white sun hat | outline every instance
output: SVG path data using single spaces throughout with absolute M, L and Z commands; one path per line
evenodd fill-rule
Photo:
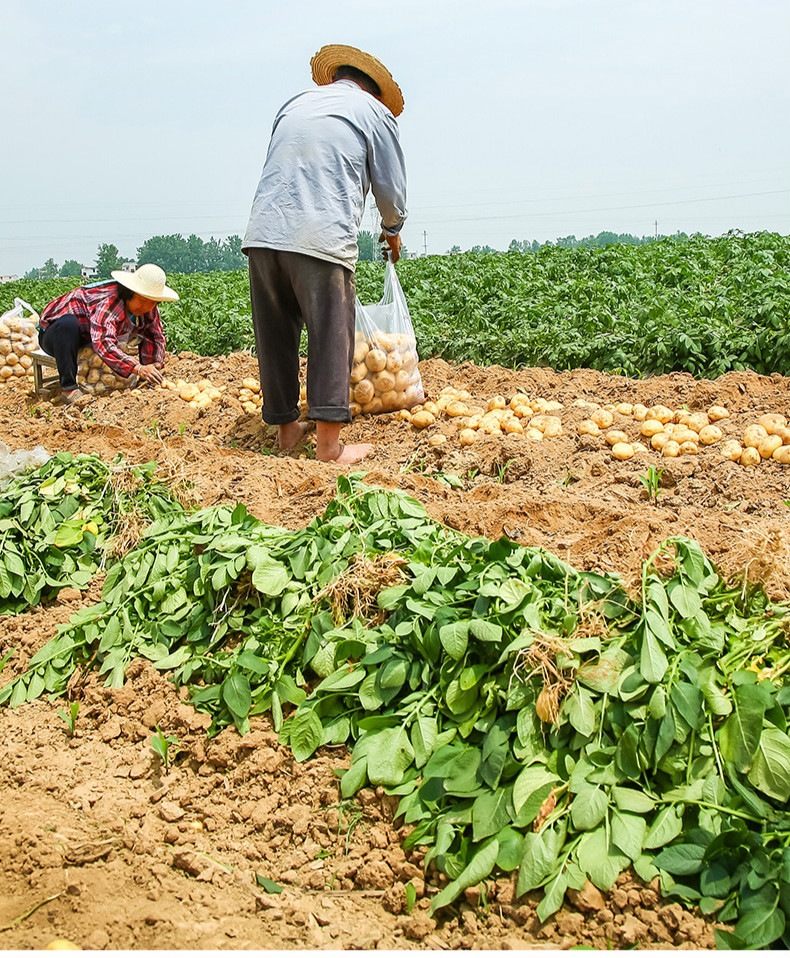
M 159 302 L 173 302 L 179 300 L 179 295 L 166 285 L 166 274 L 157 264 L 148 263 L 140 266 L 133 272 L 118 270 L 111 271 L 112 278 L 128 289 L 148 299 Z
M 310 61 L 313 79 L 319 86 L 332 83 L 335 70 L 342 65 L 352 66 L 368 75 L 377 83 L 381 91 L 381 100 L 396 117 L 402 112 L 404 105 L 403 95 L 398 85 L 382 62 L 372 55 L 348 45 L 331 44 L 321 48 Z

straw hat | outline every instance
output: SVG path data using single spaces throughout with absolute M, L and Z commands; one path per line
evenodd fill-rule
M 118 270 L 111 271 L 112 278 L 128 289 L 150 300 L 170 302 L 179 301 L 179 295 L 166 285 L 166 273 L 157 265 L 149 263 L 140 266 L 133 272 Z
M 345 45 L 326 45 L 319 50 L 310 61 L 314 81 L 319 85 L 332 83 L 335 70 L 342 65 L 352 66 L 370 76 L 378 85 L 381 91 L 381 100 L 396 117 L 403 111 L 404 102 L 401 90 L 385 66 L 377 58 L 354 47 Z

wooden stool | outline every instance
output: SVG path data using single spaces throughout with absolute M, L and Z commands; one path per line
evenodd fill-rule
M 55 358 L 38 348 L 30 354 L 33 364 L 32 368 L 33 372 L 34 390 L 36 394 L 48 398 L 55 386 L 59 389 L 59 376 L 57 373 L 57 364 Z M 44 377 L 44 367 L 56 370 L 56 374 Z

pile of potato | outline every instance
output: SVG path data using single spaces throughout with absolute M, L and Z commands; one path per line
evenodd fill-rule
M 100 395 L 116 390 L 123 390 L 133 387 L 137 382 L 137 377 L 132 375 L 127 378 L 118 375 L 108 366 L 104 362 L 91 346 L 85 346 L 78 351 L 78 361 L 77 384 L 83 392 L 93 395 Z M 138 361 L 139 347 L 136 342 L 119 345 L 122 352 Z
M 771 459 L 785 465 L 790 465 L 790 430 L 787 417 L 778 413 L 771 413 L 760 416 L 756 422 L 745 427 L 742 436 L 742 443 L 734 439 L 727 440 L 722 446 L 723 454 L 732 461 L 736 461 L 745 466 L 757 465 L 763 460 Z
M 694 413 L 682 409 L 674 410 L 662 404 L 647 407 L 642 404 L 621 403 L 599 406 L 578 400 L 576 405 L 593 406 L 594 410 L 589 418 L 580 423 L 577 430 L 579 434 L 596 436 L 605 431 L 605 439 L 615 459 L 626 460 L 638 453 L 653 449 L 669 459 L 682 455 L 696 455 L 701 447 L 718 443 L 723 437 L 722 429 L 714 423 L 729 417 L 729 413 L 724 407 L 717 405 L 711 406 L 707 412 Z M 612 429 L 615 413 L 625 417 L 631 417 L 640 424 L 638 441 L 632 441 L 623 429 Z
M 356 333 L 354 360 L 351 374 L 349 399 L 352 418 L 360 414 L 409 410 L 423 399 L 423 390 L 418 365 L 418 357 L 415 338 L 406 334 L 377 332 L 374 336 L 368 337 L 358 329 Z
M 434 425 L 441 417 L 458 422 L 458 440 L 461 446 L 471 446 L 480 434 L 493 436 L 518 434 L 534 441 L 558 437 L 564 434 L 561 420 L 550 413 L 563 408 L 561 403 L 540 398 L 531 400 L 524 394 L 518 393 L 509 399 L 502 395 L 495 396 L 482 405 L 475 401 L 468 391 L 446 386 L 439 394 L 435 402 L 430 400 L 415 406 L 410 410 L 401 410 L 400 417 L 417 429 L 424 429 Z M 448 440 L 444 434 L 438 433 L 428 440 L 430 445 L 437 446 L 442 445 Z
M 161 385 L 154 388 L 158 390 L 171 392 L 190 405 L 199 408 L 204 408 L 221 399 L 228 388 L 225 386 L 217 387 L 208 379 L 203 379 L 194 384 L 182 379 L 174 380 L 164 379 Z
M 0 321 L 0 382 L 11 380 L 32 374 L 33 361 L 30 354 L 38 348 L 38 339 L 36 327 L 39 318 L 34 314 L 29 317 L 12 318 L 7 321 Z

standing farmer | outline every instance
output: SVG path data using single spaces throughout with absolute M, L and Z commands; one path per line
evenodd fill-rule
M 311 60 L 313 80 L 319 85 L 291 98 L 278 112 L 242 248 L 249 260 L 252 310 L 264 404 L 263 420 L 278 427 L 279 448 L 292 449 L 307 428 L 299 421 L 299 348 L 301 329 L 306 323 L 308 336 L 307 391 L 309 417 L 316 421 L 316 458 L 346 464 L 360 461 L 373 447 L 369 444 L 343 446 L 339 439 L 342 424 L 350 422 L 349 385 L 353 359 L 356 294 L 354 272 L 358 254 L 357 240 L 367 193 L 371 188 L 381 215 L 382 237 L 387 242 L 393 263 L 400 257 L 400 231 L 406 216 L 406 171 L 395 118 L 404 109 L 401 91 L 384 65 L 374 57 L 348 45 L 324 46 Z

